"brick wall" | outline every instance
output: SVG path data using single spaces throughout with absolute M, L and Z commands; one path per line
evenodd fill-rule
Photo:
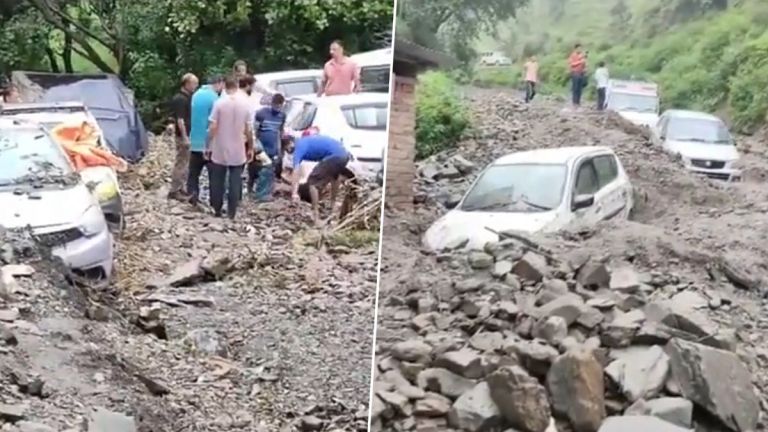
M 387 152 L 386 173 L 386 203 L 388 207 L 405 210 L 411 209 L 413 205 L 413 184 L 415 173 L 415 114 L 414 95 L 416 79 L 396 75 L 390 108 L 389 140 Z

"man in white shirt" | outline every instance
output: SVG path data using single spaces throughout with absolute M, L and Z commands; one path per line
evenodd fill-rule
M 598 67 L 595 72 L 594 76 L 596 81 L 597 95 L 597 107 L 598 111 L 602 111 L 605 109 L 606 101 L 606 93 L 610 77 L 609 76 L 609 72 L 604 61 L 598 62 Z

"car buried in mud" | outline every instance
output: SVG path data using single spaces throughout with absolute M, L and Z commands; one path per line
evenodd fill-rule
M 113 264 L 113 238 L 99 204 L 75 170 L 65 152 L 52 138 L 45 128 L 33 122 L 0 117 L 0 205 L 0 226 L 10 230 L 29 230 L 39 243 L 51 249 L 52 254 L 59 257 L 77 273 L 83 276 L 97 278 L 107 278 L 111 275 Z
M 606 91 L 606 109 L 617 113 L 622 117 L 632 123 L 639 126 L 652 127 L 656 124 L 659 118 L 659 107 L 660 103 L 659 98 L 658 85 L 654 83 L 635 81 L 611 80 Z
M 736 147 L 733 137 L 724 122 L 716 116 L 701 112 L 682 110 L 668 110 L 663 113 L 656 126 L 652 130 L 651 138 L 654 143 L 669 153 L 676 155 L 687 170 L 698 174 L 702 174 L 710 178 L 732 181 L 742 180 L 742 172 L 739 153 Z
M 620 160 L 610 148 L 586 146 L 543 149 L 514 153 L 496 159 L 482 171 L 456 206 L 433 224 L 423 236 L 424 247 L 434 251 L 453 249 L 483 249 L 487 243 L 501 240 L 499 233 L 508 232 L 534 233 L 539 232 L 554 232 L 570 226 L 590 226 L 615 217 L 628 218 L 633 206 L 633 188 Z

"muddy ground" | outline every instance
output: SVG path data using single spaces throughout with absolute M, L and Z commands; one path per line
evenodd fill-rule
M 118 265 L 115 281 L 107 286 L 73 287 L 63 279 L 64 271 L 23 240 L 0 242 L 4 251 L 0 264 L 30 263 L 31 268 L 6 267 L 5 292 L 0 314 L 4 333 L 0 356 L 0 415 L 4 430 L 117 432 L 138 430 L 148 432 L 245 430 L 249 431 L 304 430 L 349 431 L 366 430 L 377 263 L 376 232 L 345 243 L 341 237 L 318 248 L 319 233 L 312 226 L 307 207 L 298 208 L 285 199 L 259 206 L 246 201 L 236 222 L 214 218 L 207 212 L 166 201 L 171 145 L 158 137 L 148 158 L 121 178 L 128 213 L 127 228 L 117 246 Z
M 768 243 L 768 191 L 765 187 L 766 159 L 760 141 L 743 137 L 740 142 L 746 165 L 746 181 L 739 183 L 719 182 L 688 174 L 670 157 L 649 145 L 644 132 L 611 115 L 569 110 L 559 101 L 539 100 L 527 107 L 519 103 L 520 95 L 472 88 L 467 91 L 476 127 L 457 148 L 423 162 L 416 184 L 418 206 L 411 214 L 387 212 L 384 223 L 375 380 L 374 425 L 377 430 L 514 430 L 541 432 L 551 424 L 519 419 L 557 418 L 557 430 L 596 431 L 606 415 L 650 414 L 652 410 L 637 405 L 610 376 L 608 366 L 630 343 L 634 347 L 652 320 L 645 305 L 669 301 L 700 317 L 702 325 L 717 329 L 718 348 L 726 348 L 718 367 L 742 364 L 746 373 L 714 378 L 703 371 L 690 380 L 706 397 L 668 388 L 646 392 L 644 399 L 667 397 L 679 429 L 657 424 L 603 423 L 601 431 L 640 430 L 678 431 L 693 427 L 700 431 L 765 430 L 768 392 L 765 343 Z M 457 199 L 483 166 L 501 155 L 518 150 L 577 145 L 607 145 L 617 152 L 637 190 L 633 220 L 608 222 L 586 232 L 566 232 L 548 237 L 531 235 L 532 244 L 509 239 L 504 246 L 516 250 L 506 255 L 493 248 L 481 256 L 457 252 L 435 255 L 422 250 L 420 239 L 427 227 L 446 210 L 441 203 Z M 600 323 L 588 328 L 566 317 L 567 338 L 557 337 L 561 317 L 539 316 L 534 312 L 552 298 L 543 299 L 554 280 L 581 296 L 577 306 L 607 304 L 602 296 L 615 296 L 614 271 L 628 266 L 640 290 L 616 303 L 595 316 Z M 549 370 L 550 380 L 530 368 L 530 353 L 518 347 L 527 340 L 545 338 L 565 359 Z M 681 360 L 668 335 L 653 342 L 665 348 L 664 360 L 634 377 L 647 384 L 656 365 L 664 370 L 663 377 L 682 374 L 692 364 Z M 567 264 L 564 271 L 556 270 L 575 253 L 606 269 L 605 284 L 596 291 L 583 290 L 585 268 Z M 526 251 L 546 256 L 543 281 L 522 270 Z M 568 353 L 574 344 L 591 346 L 606 372 L 589 375 L 592 359 Z M 639 317 L 630 327 L 633 336 L 617 346 L 612 333 L 621 318 Z M 467 175 L 456 175 L 460 166 L 450 159 L 457 154 L 476 165 Z M 734 395 L 715 382 L 739 383 L 747 394 Z M 563 407 L 562 391 L 572 394 L 578 408 Z M 451 371 L 429 382 L 424 369 L 435 375 L 434 369 Z M 517 403 L 500 400 L 499 391 L 516 395 Z M 470 364 L 493 364 L 483 372 L 470 371 Z M 499 276 L 514 293 L 499 294 Z M 504 368 L 506 362 L 524 365 L 527 370 Z M 443 169 L 449 178 L 427 179 Z M 471 386 L 490 382 L 491 403 L 488 390 Z M 698 334 L 697 343 L 712 335 Z M 647 337 L 640 344 L 650 350 Z

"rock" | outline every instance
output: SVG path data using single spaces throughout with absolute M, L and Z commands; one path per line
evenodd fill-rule
M 505 337 L 499 332 L 482 332 L 474 335 L 469 339 L 470 346 L 482 352 L 491 352 L 499 350 L 503 347 Z
M 422 371 L 418 374 L 416 382 L 419 387 L 428 391 L 442 394 L 454 399 L 457 398 L 471 389 L 476 385 L 475 381 L 465 378 L 446 369 L 436 368 L 430 368 Z
M 468 348 L 464 348 L 460 350 L 447 352 L 439 356 L 433 364 L 435 367 L 444 368 L 467 378 L 473 379 L 482 378 L 487 372 L 488 364 L 482 356 L 474 350 Z
M 539 319 L 534 326 L 532 332 L 533 338 L 543 339 L 552 345 L 557 346 L 568 336 L 568 325 L 565 319 L 559 316 L 550 316 L 552 317 Z
M 431 346 L 420 340 L 416 339 L 412 339 L 410 340 L 404 341 L 394 344 L 391 349 L 392 356 L 398 360 L 411 362 L 426 363 L 429 361 L 432 350 Z
M 455 288 L 457 292 L 462 294 L 479 291 L 486 285 L 486 281 L 481 278 L 470 278 L 457 283 L 456 282 Z
M 627 265 L 613 270 L 610 275 L 609 286 L 611 290 L 623 293 L 630 294 L 637 292 L 640 287 L 640 282 L 639 277 L 635 270 Z
M 424 398 L 417 401 L 416 402 L 413 413 L 418 416 L 435 417 L 440 417 L 448 414 L 452 404 L 450 399 L 442 395 L 434 393 L 427 393 Z
M 409 399 L 420 399 L 424 397 L 425 393 L 422 389 L 411 384 L 403 375 L 400 371 L 395 369 L 386 372 L 380 377 L 385 381 L 392 384 L 394 389 L 400 394 L 401 394 Z
M 462 177 L 461 172 L 453 166 L 444 166 L 439 169 L 438 174 L 434 177 L 435 180 L 446 179 L 454 179 Z
M 584 303 L 583 299 L 577 295 L 572 293 L 568 293 L 538 308 L 534 312 L 534 314 L 539 317 L 559 316 L 565 319 L 567 325 L 569 326 L 574 323 L 581 314 Z
M 527 252 L 513 267 L 512 272 L 522 279 L 533 282 L 540 282 L 543 278 L 549 274 L 548 266 L 544 257 L 533 252 Z
M 373 401 L 371 406 L 370 415 L 372 419 L 375 419 L 384 416 L 389 418 L 391 411 L 390 409 L 375 393 L 372 398 Z
M 214 329 L 208 329 L 203 328 L 191 330 L 188 336 L 190 341 L 197 351 L 211 356 L 228 357 L 228 350 L 220 335 Z
M 602 366 L 589 349 L 582 347 L 570 351 L 557 358 L 552 365 L 547 376 L 547 387 L 551 395 L 553 411 L 569 419 L 571 424 L 576 432 L 593 432 L 597 430 L 606 414 Z
M 675 397 L 665 397 L 646 401 L 641 399 L 627 409 L 624 415 L 640 415 L 642 416 L 649 415 L 657 417 L 663 420 L 681 427 L 688 428 L 692 427 L 693 403 L 687 399 Z
M 645 316 L 643 312 L 639 310 L 634 311 L 617 315 L 612 322 L 603 325 L 603 330 L 601 334 L 601 343 L 607 347 L 614 348 L 619 348 L 628 347 L 635 338 L 645 320 Z
M 412 409 L 408 398 L 400 393 L 393 391 L 389 391 L 379 390 L 376 394 L 383 402 L 394 410 L 394 411 L 403 416 L 410 416 L 412 413 Z
M 419 172 L 420 172 L 421 176 L 430 180 L 431 180 L 435 179 L 438 175 L 439 172 L 437 167 L 431 164 L 427 164 L 423 166 L 422 166 Z
M 56 430 L 46 425 L 42 424 L 24 421 L 21 421 L 15 424 L 18 432 L 57 432 Z
M 644 310 L 650 321 L 661 323 L 673 328 L 691 334 L 696 339 L 700 340 L 702 344 L 718 347 L 720 347 L 714 337 L 719 330 L 719 326 L 708 318 L 703 312 L 696 308 L 696 303 L 688 303 L 699 298 L 707 305 L 707 300 L 700 297 L 682 296 L 678 296 L 673 300 L 648 304 Z
M 624 395 L 631 403 L 643 398 L 650 399 L 659 394 L 665 383 L 670 369 L 669 358 L 660 346 L 638 346 L 620 350 L 613 350 L 612 355 L 617 359 L 609 364 L 605 372 L 619 387 Z
M 670 358 L 672 374 L 679 385 L 683 396 L 708 411 L 731 429 L 737 431 L 750 431 L 755 429 L 760 411 L 760 405 L 752 385 L 750 372 L 734 353 L 678 339 L 672 339 L 665 348 Z
M 538 294 L 536 304 L 539 305 L 543 305 L 548 303 L 570 293 L 570 291 L 566 282 L 560 279 L 548 279 L 543 282 L 543 286 L 541 292 Z
M 469 254 L 468 259 L 469 264 L 471 268 L 478 270 L 486 269 L 491 267 L 494 263 L 494 259 L 492 255 L 487 254 L 483 252 L 474 251 Z
M 492 271 L 492 275 L 497 278 L 502 278 L 512 271 L 513 265 L 512 261 L 503 260 L 495 263 Z
M 500 368 L 488 376 L 487 380 L 491 398 L 495 403 L 504 418 L 508 424 L 525 432 L 544 432 L 550 424 L 551 411 L 545 388 L 534 378 L 529 375 L 525 370 L 517 366 L 509 366 Z
M 18 309 L 0 309 L 0 321 L 7 322 L 12 322 L 16 320 L 20 317 L 20 314 Z
M 475 164 L 458 154 L 453 156 L 449 159 L 449 163 L 450 163 L 460 172 L 465 175 L 469 174 L 476 168 Z
M 597 432 L 692 432 L 690 429 L 686 429 L 664 421 L 656 417 L 650 416 L 622 416 L 618 417 L 610 417 L 605 420 Z
M 0 419 L 5 420 L 3 421 L 14 423 L 24 419 L 26 416 L 26 407 L 22 405 L 14 405 L 2 403 L 0 406 Z
M 604 321 L 605 317 L 603 313 L 597 308 L 585 305 L 581 309 L 581 311 L 576 321 L 580 325 L 584 326 L 588 329 L 594 329 Z
M 300 427 L 302 431 L 308 432 L 315 431 L 319 431 L 323 429 L 324 424 L 323 420 L 315 416 L 307 415 L 309 416 L 303 416 L 300 421 Z
M 88 432 L 137 432 L 137 427 L 133 417 L 130 417 L 123 414 L 117 413 L 101 408 L 92 414 L 88 423 Z
M 491 398 L 489 386 L 486 382 L 481 382 L 458 398 L 454 403 L 448 417 L 450 426 L 469 432 L 481 432 L 486 431 L 497 426 L 501 423 L 501 414 L 498 407 Z
M 604 264 L 596 262 L 588 262 L 578 271 L 576 279 L 578 283 L 587 288 L 594 289 L 608 287 L 610 284 L 610 275 Z
M 156 282 L 148 284 L 148 288 L 158 288 L 166 286 L 178 287 L 191 285 L 203 279 L 205 272 L 203 268 L 202 269 L 203 258 L 196 258 L 176 267 L 170 276 L 161 278 Z
M 513 353 L 518 356 L 522 365 L 533 375 L 539 377 L 545 377 L 552 363 L 559 354 L 557 350 L 540 340 L 527 341 L 521 340 L 508 339 L 505 343 L 504 351 L 508 353 Z
M 517 316 L 521 310 L 514 301 L 502 301 L 497 304 L 497 314 L 501 319 L 510 320 Z

